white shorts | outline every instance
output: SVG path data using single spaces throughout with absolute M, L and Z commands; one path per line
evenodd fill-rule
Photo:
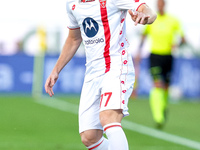
M 128 64 L 127 63 L 125 67 L 121 65 L 120 67 L 119 65 L 119 70 L 114 69 L 88 82 L 84 82 L 82 90 L 79 108 L 79 133 L 80 133 L 87 130 L 94 129 L 99 129 L 103 130 L 103 128 L 100 122 L 99 115 L 100 111 L 108 110 L 113 109 L 122 109 L 123 111 L 124 116 L 125 116 L 129 115 L 127 106 L 128 104 L 128 100 L 132 92 L 135 79 L 135 73 L 131 57 Z

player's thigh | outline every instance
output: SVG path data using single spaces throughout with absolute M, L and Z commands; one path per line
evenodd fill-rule
M 107 110 L 121 110 L 124 116 L 128 115 L 128 110 L 127 103 L 128 105 L 128 100 L 131 94 L 132 93 L 135 75 L 134 72 L 126 73 L 119 74 L 119 75 L 112 71 L 108 73 L 107 74 L 104 78 L 101 91 L 100 111 L 101 112 Z
M 84 131 L 94 129 L 98 129 L 103 130 L 99 119 L 100 103 L 100 95 L 99 84 L 96 78 L 93 82 L 88 82 L 83 84 L 83 85 L 80 102 L 79 107 L 79 131 L 80 133 Z
M 150 57 L 149 62 L 150 60 L 150 72 L 152 77 L 154 81 L 154 82 L 158 82 L 163 80 L 163 69 L 162 65 L 163 59 L 162 61 L 162 56 L 153 54 L 151 54 Z
M 172 71 L 173 59 L 172 55 L 171 55 L 164 56 L 164 57 L 163 61 L 164 59 L 163 66 L 163 74 L 165 83 L 168 84 L 170 83 L 170 80 Z

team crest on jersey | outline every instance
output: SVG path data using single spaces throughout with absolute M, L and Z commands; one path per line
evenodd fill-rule
M 101 7 L 104 8 L 106 7 L 106 0 L 99 0 Z
M 82 23 L 84 31 L 87 37 L 91 38 L 92 37 L 93 37 L 98 33 L 99 29 L 99 25 L 98 24 L 93 18 L 88 17 L 84 19 Z

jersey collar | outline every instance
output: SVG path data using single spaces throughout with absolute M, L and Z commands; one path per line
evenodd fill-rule
M 83 3 L 88 2 L 92 2 L 96 0 L 81 0 L 79 1 Z

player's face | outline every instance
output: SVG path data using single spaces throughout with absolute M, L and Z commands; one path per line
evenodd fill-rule
M 164 12 L 165 3 L 164 0 L 158 0 L 157 5 L 159 13 L 160 12 Z

